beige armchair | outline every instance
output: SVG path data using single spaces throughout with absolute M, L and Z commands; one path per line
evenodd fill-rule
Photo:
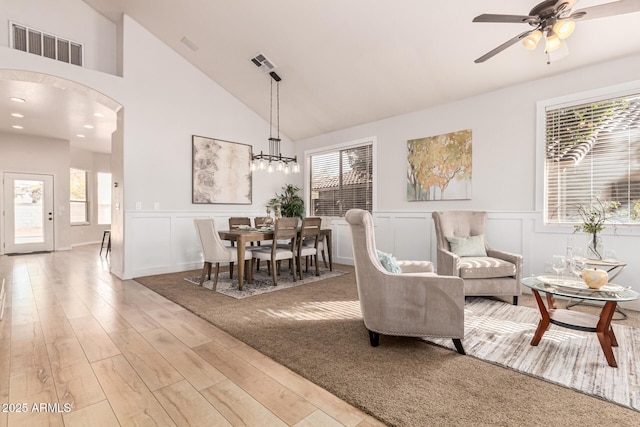
M 456 348 L 460 354 L 465 354 L 461 340 L 464 335 L 464 284 L 461 278 L 438 276 L 433 271 L 433 264 L 428 261 L 398 261 L 402 271 L 399 275 L 391 273 L 384 269 L 378 258 L 375 242 L 373 219 L 369 212 L 357 209 L 347 211 L 345 218 L 350 225 L 358 293 L 364 323 L 369 332 L 370 342 L 373 347 L 378 346 L 380 335 L 419 337 L 427 336 L 452 338 Z
M 508 296 L 513 297 L 513 304 L 518 305 L 518 297 L 521 293 L 522 256 L 501 251 L 491 248 L 487 242 L 485 233 L 487 213 L 476 211 L 442 211 L 431 213 L 435 226 L 437 241 L 437 270 L 439 274 L 461 277 L 464 281 L 465 296 Z M 452 250 L 450 241 L 455 242 L 454 238 L 468 238 L 472 236 L 483 236 L 484 243 L 483 248 L 487 255 L 482 256 L 458 256 Z

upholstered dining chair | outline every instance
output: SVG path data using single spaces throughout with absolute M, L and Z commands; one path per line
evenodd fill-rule
M 225 262 L 229 263 L 230 278 L 232 279 L 233 263 L 238 261 L 237 256 L 237 251 L 225 245 L 220 238 L 213 219 L 194 219 L 194 221 L 200 242 L 203 250 L 204 264 L 200 280 L 200 286 L 202 286 L 207 275 L 210 280 L 212 264 L 215 263 L 215 269 L 213 285 L 213 290 L 216 290 L 220 263 Z M 249 250 L 245 250 L 245 257 L 247 276 L 247 282 L 251 284 L 253 280 L 252 265 L 252 252 Z
M 357 287 L 364 324 L 369 332 L 370 344 L 375 347 L 379 345 L 380 335 L 419 337 L 441 337 L 452 338 L 457 351 L 461 354 L 465 354 L 461 340 L 464 336 L 464 283 L 459 277 L 439 276 L 434 273 L 433 264 L 429 261 L 397 261 L 400 273 L 391 273 L 384 268 L 379 260 L 375 242 L 373 218 L 369 212 L 358 209 L 352 209 L 346 212 L 345 219 L 350 225 Z
M 313 257 L 315 269 L 315 275 L 319 277 L 318 258 L 318 247 L 320 239 L 320 229 L 322 221 L 321 217 L 307 217 L 302 219 L 302 221 L 299 236 L 299 243 L 297 249 L 297 257 L 299 277 L 302 281 L 302 259 L 304 256 L 305 262 L 305 271 L 308 271 L 309 263 L 309 257 Z
M 461 277 L 464 281 L 465 296 L 508 296 L 513 298 L 513 305 L 518 305 L 518 297 L 521 293 L 522 256 L 494 249 L 488 244 L 486 233 L 487 213 L 482 211 L 438 211 L 431 213 L 435 226 L 437 242 L 437 268 L 438 274 Z
M 274 231 L 273 244 L 269 246 L 256 247 L 251 249 L 254 259 L 268 261 L 274 286 L 278 285 L 276 277 L 279 272 L 279 266 L 281 261 L 287 259 L 291 260 L 290 264 L 293 277 L 293 281 L 296 281 L 296 264 L 295 260 L 298 230 L 298 218 L 281 218 L 275 221 Z M 287 244 L 275 244 L 279 241 L 287 241 Z

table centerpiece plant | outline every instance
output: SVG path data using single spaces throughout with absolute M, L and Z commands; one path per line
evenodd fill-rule
M 297 193 L 302 189 L 292 184 L 288 184 L 282 188 L 282 193 L 278 194 L 269 201 L 269 205 L 274 207 L 274 209 L 280 208 L 282 216 L 287 217 L 296 217 L 302 219 L 304 212 L 304 200 Z
M 587 255 L 589 258 L 600 259 L 604 259 L 604 251 L 602 238 L 599 234 L 604 228 L 606 222 L 610 222 L 611 214 L 617 210 L 620 206 L 620 202 L 603 202 L 597 199 L 596 201 L 588 206 L 582 204 L 578 206 L 578 214 L 583 222 L 574 226 L 574 232 L 580 231 L 590 235 L 589 241 L 587 247 Z

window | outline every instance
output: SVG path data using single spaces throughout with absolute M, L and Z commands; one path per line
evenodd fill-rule
M 629 224 L 640 223 L 640 92 L 634 94 L 600 99 L 586 103 L 558 106 L 547 106 L 545 114 L 545 222 L 553 224 L 576 224 L 582 222 L 578 212 L 578 207 L 605 206 L 619 206 L 611 212 L 611 220 L 618 224 Z
M 344 216 L 347 210 L 354 208 L 364 209 L 372 213 L 373 205 L 373 142 L 369 142 L 346 148 L 314 153 L 308 156 L 308 163 L 310 167 L 310 212 L 315 216 Z
M 98 173 L 97 176 L 98 190 L 97 188 L 98 196 L 98 224 L 111 224 L 111 173 Z
M 87 181 L 87 171 L 76 169 L 70 168 L 70 221 L 72 225 L 89 224 L 88 215 Z

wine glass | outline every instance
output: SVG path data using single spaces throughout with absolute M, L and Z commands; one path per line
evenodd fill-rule
M 582 276 L 582 271 L 585 269 L 586 265 L 586 260 L 582 257 L 574 257 L 574 259 L 571 268 L 572 271 L 576 277 L 581 278 Z
M 559 278 L 559 284 L 563 283 L 563 273 L 567 266 L 566 262 L 566 258 L 563 256 L 558 255 L 554 255 L 553 260 L 552 267 L 557 274 Z

